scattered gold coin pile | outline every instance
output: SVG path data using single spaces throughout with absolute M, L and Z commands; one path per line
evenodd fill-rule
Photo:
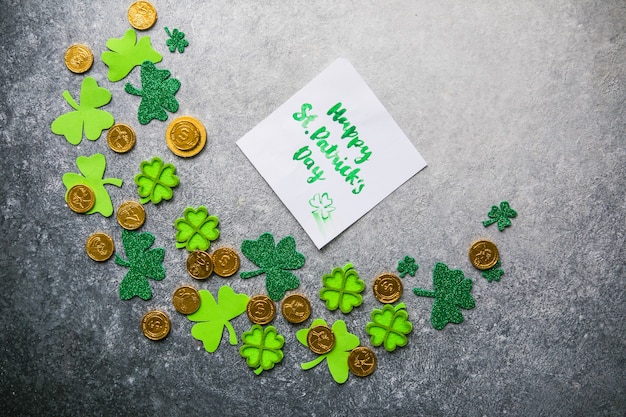
M 270 323 L 275 318 L 276 312 L 276 308 L 274 302 L 268 297 L 264 295 L 256 295 L 249 300 L 246 311 L 251 322 L 262 325 Z
M 498 262 L 499 256 L 499 252 L 495 244 L 489 240 L 483 239 L 472 244 L 469 250 L 469 258 L 474 267 L 480 270 L 486 270 L 492 268 Z
M 212 274 L 213 270 L 213 261 L 211 256 L 208 252 L 202 251 L 194 251 L 189 254 L 187 258 L 186 265 L 188 273 L 194 278 L 200 280 L 206 279 Z
M 357 347 L 351 351 L 348 357 L 348 366 L 350 370 L 354 375 L 362 377 L 368 376 L 375 371 L 377 364 L 377 358 L 374 352 L 370 349 L 366 347 Z
M 89 236 L 86 242 L 86 251 L 89 257 L 94 260 L 100 262 L 108 260 L 112 256 L 114 252 L 114 242 L 112 238 L 108 234 L 101 232 L 96 232 Z
M 376 298 L 383 303 L 394 303 L 401 298 L 403 291 L 402 283 L 399 277 L 393 274 L 385 273 L 378 276 L 373 283 L 373 291 Z
M 136 140 L 136 135 L 133 129 L 128 124 L 117 123 L 108 130 L 107 137 L 107 143 L 112 150 L 118 153 L 125 153 L 129 151 L 134 147 Z
M 143 205 L 135 201 L 125 201 L 118 207 L 117 214 L 117 221 L 122 227 L 128 230 L 136 230 L 144 224 L 146 217 L 145 211 Z
M 182 157 L 192 157 L 199 153 L 204 147 L 206 143 L 206 131 L 202 123 L 196 118 L 189 116 L 182 116 L 173 120 L 166 129 L 166 143 L 170 150 L 175 154 Z
M 68 190 L 67 197 L 67 203 L 70 209 L 77 213 L 86 213 L 94 207 L 95 203 L 95 193 L 89 186 L 80 184 L 72 187 Z
M 148 338 L 152 340 L 160 340 L 166 337 L 170 330 L 171 326 L 169 318 L 164 312 L 158 310 L 154 310 L 146 313 L 143 317 L 141 323 L 142 333 Z
M 297 294 L 291 294 L 282 301 L 281 310 L 282 314 L 288 322 L 296 324 L 301 323 L 308 319 L 311 313 L 311 306 L 309 300 L 304 296 Z
M 93 54 L 91 50 L 87 45 L 81 44 L 72 44 L 66 51 L 64 58 L 67 68 L 74 73 L 83 73 L 89 70 L 93 64 L 94 60 Z
M 335 338 L 334 334 L 330 328 L 326 326 L 320 325 L 311 328 L 307 335 L 307 343 L 311 351 L 317 354 L 324 354 L 330 352 L 333 348 L 335 344 Z
M 137 1 L 130 5 L 127 13 L 129 22 L 135 29 L 142 30 L 146 30 L 153 26 L 157 19 L 157 13 L 155 7 L 150 2 L 144 1 Z
M 177 311 L 181 313 L 186 315 L 191 314 L 195 312 L 199 309 L 200 305 L 200 298 L 198 292 L 194 287 L 190 286 L 181 286 L 176 289 L 173 295 L 172 301 L 173 305 Z

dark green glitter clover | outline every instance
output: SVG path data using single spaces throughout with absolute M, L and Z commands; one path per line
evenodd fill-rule
M 399 273 L 402 279 L 407 273 L 414 277 L 419 267 L 414 258 L 407 256 L 405 256 L 402 260 L 398 261 L 398 265 L 397 269 Z
M 188 46 L 189 42 L 185 39 L 185 33 L 175 28 L 171 31 L 165 26 L 165 30 L 170 39 L 166 40 L 166 44 L 169 48 L 170 52 L 174 53 L 177 48 L 180 53 L 184 53 L 184 48 Z
M 162 121 L 167 120 L 168 116 L 166 111 L 175 112 L 179 109 L 179 104 L 174 96 L 181 86 L 180 80 L 174 78 L 170 78 L 170 71 L 165 69 L 159 69 L 150 61 L 144 61 L 141 66 L 141 78 L 142 90 L 139 90 L 129 83 L 125 84 L 125 91 L 130 94 L 143 97 L 138 110 L 138 119 L 140 123 L 144 125 L 155 119 Z
M 495 280 L 499 282 L 501 277 L 504 273 L 504 272 L 501 268 L 500 270 L 501 263 L 500 259 L 492 268 L 491 268 L 482 272 L 482 276 L 490 282 L 490 283 Z
M 514 218 L 517 216 L 517 212 L 513 210 L 510 206 L 508 202 L 504 201 L 500 203 L 500 207 L 493 205 L 488 215 L 489 219 L 482 222 L 485 227 L 497 222 L 498 227 L 499 231 L 503 231 L 507 227 L 511 226 L 511 222 L 510 218 Z

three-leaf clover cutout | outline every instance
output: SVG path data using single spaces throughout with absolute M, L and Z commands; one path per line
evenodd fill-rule
M 108 79 L 113 82 L 119 81 L 126 77 L 132 70 L 135 66 L 140 65 L 147 60 L 156 63 L 162 61 L 162 55 L 152 48 L 150 37 L 146 36 L 142 38 L 137 42 L 137 34 L 133 29 L 129 29 L 121 38 L 111 38 L 106 43 L 107 48 L 111 50 L 103 52 L 101 56 L 102 61 L 109 67 L 108 74 Z
M 138 110 L 138 119 L 140 123 L 144 125 L 155 119 L 162 121 L 167 120 L 168 116 L 166 111 L 175 112 L 179 109 L 179 104 L 174 96 L 181 86 L 180 80 L 174 78 L 170 78 L 170 71 L 165 69 L 159 69 L 150 61 L 144 61 L 141 65 L 141 78 L 142 90 L 137 89 L 131 83 L 126 83 L 125 87 L 125 91 L 130 94 L 142 97 Z
M 217 228 L 219 221 L 218 217 L 213 215 L 209 215 L 207 208 L 205 206 L 201 206 L 196 209 L 189 207 L 185 209 L 182 218 L 178 218 L 174 223 L 174 227 L 177 229 L 176 236 L 176 248 L 186 248 L 191 252 L 198 250 L 205 251 L 210 247 L 210 243 L 218 238 L 220 234 L 219 229 Z
M 386 304 L 382 309 L 374 309 L 371 314 L 372 321 L 366 325 L 366 331 L 370 336 L 370 340 L 373 346 L 379 346 L 383 345 L 386 350 L 390 352 L 394 351 L 398 347 L 404 347 L 408 342 L 407 334 L 411 332 L 413 327 L 408 318 L 405 303 L 401 303 L 394 307 L 390 304 Z
M 334 268 L 330 274 L 325 274 L 322 278 L 323 287 L 320 291 L 320 298 L 326 302 L 326 306 L 330 312 L 338 308 L 345 314 L 351 312 L 353 308 L 361 305 L 363 301 L 361 293 L 365 289 L 365 285 L 364 281 L 360 279 L 358 274 L 351 263 L 347 263 L 343 268 L 339 267 Z
M 63 93 L 63 97 L 74 110 L 64 114 L 56 118 L 51 125 L 52 132 L 58 135 L 63 135 L 70 144 L 78 145 L 82 140 L 84 130 L 86 138 L 93 141 L 99 139 L 103 130 L 110 128 L 114 123 L 114 118 L 109 112 L 97 109 L 111 102 L 112 94 L 105 88 L 99 87 L 96 80 L 92 77 L 87 76 L 83 81 L 81 85 L 80 98 L 80 104 L 77 104 L 67 89 Z
M 175 28 L 171 31 L 165 26 L 165 30 L 170 39 L 166 40 L 166 44 L 171 52 L 174 53 L 178 49 L 179 53 L 184 53 L 184 49 L 190 44 L 185 38 L 185 34 L 177 29 Z
M 121 266 L 128 267 L 129 269 L 119 286 L 119 295 L 122 300 L 127 300 L 137 296 L 144 300 L 148 300 L 153 296 L 147 278 L 155 280 L 161 280 L 165 278 L 166 272 L 162 264 L 166 250 L 159 248 L 150 249 L 154 242 L 155 238 L 153 234 L 146 232 L 136 232 L 123 229 L 122 233 L 122 241 L 125 252 L 128 259 L 123 259 L 116 253 L 115 263 Z
M 499 259 L 496 264 L 491 268 L 482 272 L 481 275 L 491 283 L 494 280 L 499 282 L 504 272 L 501 268 L 500 270 L 501 265 L 501 261 Z
M 284 344 L 284 337 L 277 333 L 275 326 L 267 326 L 265 329 L 258 324 L 254 324 L 249 331 L 242 333 L 242 340 L 243 344 L 240 350 L 240 355 L 245 358 L 248 366 L 254 369 L 254 373 L 258 375 L 263 371 L 272 369 L 274 365 L 282 361 L 283 355 L 282 348 Z
M 493 205 L 488 215 L 489 219 L 482 222 L 485 227 L 497 222 L 498 230 L 503 231 L 507 227 L 511 226 L 512 222 L 511 222 L 510 218 L 514 218 L 517 216 L 517 212 L 511 208 L 509 203 L 505 201 L 500 203 L 500 207 Z
M 402 279 L 407 274 L 408 274 L 414 277 L 417 270 L 418 270 L 419 266 L 415 261 L 415 259 L 407 255 L 403 259 L 399 261 L 397 269 Z
M 322 220 L 326 220 L 330 217 L 330 213 L 336 209 L 333 205 L 333 200 L 327 195 L 329 194 L 325 192 L 321 194 L 317 192 L 309 201 L 309 205 L 315 209 L 311 212 L 315 215 L 319 216 Z
M 144 204 L 150 201 L 156 204 L 160 203 L 163 199 L 170 200 L 173 196 L 172 188 L 179 184 L 179 178 L 175 175 L 176 171 L 175 166 L 170 163 L 165 164 L 161 158 L 155 157 L 150 161 L 142 161 L 140 164 L 140 173 L 135 176 L 134 180 L 138 187 L 138 193 L 141 198 L 140 202 Z

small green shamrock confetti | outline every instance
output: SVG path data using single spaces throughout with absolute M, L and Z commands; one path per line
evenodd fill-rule
M 333 378 L 337 383 L 342 384 L 346 382 L 349 375 L 348 358 L 350 351 L 360 345 L 360 341 L 358 336 L 348 332 L 346 324 L 343 320 L 338 320 L 332 325 L 332 330 L 335 337 L 335 344 L 331 351 L 318 357 L 312 361 L 300 364 L 303 370 L 309 370 L 316 366 L 326 359 L 328 368 Z M 301 344 L 308 347 L 307 336 L 310 330 L 319 325 L 327 326 L 327 323 L 322 319 L 316 319 L 311 324 L 310 328 L 302 329 L 296 333 L 296 337 Z
M 229 333 L 229 342 L 232 346 L 238 344 L 237 336 L 233 327 L 230 321 L 245 312 L 249 299 L 248 295 L 235 293 L 230 286 L 221 286 L 218 291 L 218 301 L 217 304 L 212 294 L 208 291 L 202 289 L 198 291 L 201 300 L 200 307 L 196 312 L 187 316 L 188 319 L 197 323 L 191 328 L 191 333 L 194 338 L 203 342 L 206 351 L 211 353 L 216 351 L 221 341 L 223 332 L 225 326 Z
M 326 192 L 321 194 L 317 193 L 309 200 L 309 204 L 314 210 L 311 212 L 315 215 L 319 216 L 322 220 L 326 220 L 330 217 L 330 213 L 337 209 L 333 206 L 333 201 Z
M 137 43 L 137 34 L 133 29 L 129 29 L 122 38 L 110 38 L 106 43 L 107 48 L 111 50 L 103 52 L 101 56 L 102 61 L 109 67 L 108 74 L 108 79 L 113 82 L 119 81 L 126 77 L 132 70 L 136 66 L 140 65 L 146 61 L 150 61 L 156 63 L 162 61 L 162 56 L 152 48 L 150 36 L 142 37 Z
M 404 303 L 400 303 L 395 308 L 391 305 L 387 304 L 381 309 L 374 309 L 371 314 L 372 321 L 366 325 L 366 331 L 370 336 L 370 340 L 373 346 L 378 346 L 383 345 L 386 350 L 390 352 L 394 351 L 398 347 L 404 347 L 408 342 L 406 335 L 412 331 L 412 324 L 408 319 L 408 314 Z
M 168 47 L 171 53 L 174 53 L 177 48 L 180 53 L 184 53 L 184 48 L 188 46 L 189 42 L 185 39 L 185 34 L 177 29 L 175 27 L 170 34 L 168 27 L 164 27 L 165 30 L 170 39 L 166 40 L 166 44 Z
M 349 313 L 353 308 L 361 305 L 363 301 L 361 294 L 365 288 L 365 282 L 360 279 L 358 274 L 351 263 L 347 263 L 343 268 L 339 267 L 334 268 L 330 274 L 326 274 L 322 278 L 323 287 L 320 291 L 320 298 L 326 302 L 326 306 L 330 312 L 339 308 L 345 314 Z
M 402 279 L 407 273 L 414 277 L 419 267 L 414 258 L 407 256 L 405 256 L 402 260 L 398 261 L 398 265 L 397 269 L 399 273 Z
M 170 78 L 170 71 L 158 69 L 151 61 L 144 61 L 141 65 L 141 81 L 143 90 L 139 90 L 129 83 L 125 84 L 125 91 L 130 94 L 143 97 L 138 110 L 138 119 L 141 124 L 147 124 L 154 119 L 162 121 L 167 120 L 168 116 L 166 111 L 175 112 L 179 109 L 179 104 L 174 96 L 181 86 L 180 80 L 174 78 Z
M 245 358 L 248 366 L 254 368 L 254 373 L 258 375 L 263 371 L 272 369 L 274 365 L 282 361 L 283 355 L 282 348 L 284 344 L 284 337 L 277 333 L 276 327 L 268 326 L 264 329 L 259 324 L 254 324 L 249 331 L 242 333 L 242 339 L 243 345 L 240 349 L 240 355 Z
M 120 284 L 119 291 L 120 299 L 127 300 L 137 296 L 144 300 L 148 300 L 153 296 L 147 278 L 155 280 L 161 280 L 165 278 L 166 272 L 162 264 L 164 259 L 165 251 L 163 248 L 148 249 L 153 245 L 155 238 L 151 233 L 145 232 L 140 233 L 123 229 L 122 234 L 122 239 L 125 252 L 128 260 L 122 258 L 116 253 L 115 263 L 121 266 L 130 268 Z
M 142 161 L 140 165 L 140 173 L 135 176 L 134 181 L 138 187 L 139 196 L 141 197 L 140 202 L 144 204 L 150 201 L 156 204 L 160 203 L 163 199 L 170 200 L 173 196 L 172 188 L 179 184 L 179 178 L 175 175 L 176 171 L 175 166 L 170 163 L 164 164 L 160 158 L 155 157 L 150 161 Z
M 504 201 L 500 203 L 500 207 L 493 205 L 488 215 L 489 219 L 482 222 L 485 227 L 497 222 L 498 227 L 499 231 L 503 231 L 507 227 L 511 226 L 511 222 L 510 218 L 514 218 L 517 216 L 517 212 L 511 208 L 508 202 Z
M 89 157 L 79 156 L 76 160 L 76 164 L 82 175 L 74 173 L 64 173 L 62 180 L 67 190 L 65 197 L 66 201 L 70 189 L 74 186 L 80 184 L 89 186 L 95 192 L 95 206 L 85 214 L 92 214 L 98 212 L 107 218 L 113 214 L 113 206 L 109 195 L 104 185 L 109 184 L 121 187 L 124 180 L 117 178 L 103 178 L 106 166 L 106 157 L 102 154 L 95 154 Z
M 496 264 L 491 268 L 487 270 L 482 272 L 482 276 L 490 282 L 490 283 L 495 280 L 499 282 L 504 272 L 502 269 L 499 269 L 501 265 L 501 261 L 499 259 Z
M 291 236 L 287 236 L 280 241 L 275 246 L 273 234 L 269 233 L 265 233 L 260 236 L 258 240 L 243 240 L 241 250 L 246 257 L 261 269 L 249 272 L 243 272 L 239 275 L 245 280 L 266 273 L 266 288 L 271 299 L 277 301 L 283 298 L 286 291 L 297 288 L 300 284 L 299 279 L 289 270 L 295 270 L 301 268 L 305 262 L 305 256 L 296 251 L 296 246 L 295 239 Z
M 191 207 L 187 207 L 184 212 L 182 218 L 178 218 L 174 223 L 174 227 L 177 229 L 176 236 L 176 248 L 186 248 L 191 252 L 198 250 L 205 251 L 210 248 L 210 243 L 218 238 L 220 234 L 218 227 L 219 218 L 213 215 L 209 216 L 208 210 L 205 206 L 201 206 L 196 209 Z
M 433 279 L 434 291 L 429 291 L 414 287 L 413 291 L 416 295 L 435 298 L 433 305 L 431 316 L 431 323 L 435 329 L 440 330 L 444 328 L 448 323 L 462 323 L 464 320 L 459 308 L 468 309 L 472 309 L 476 305 L 471 293 L 473 283 L 471 279 L 465 278 L 461 270 L 452 270 L 442 263 L 436 263 L 433 273 Z
M 99 87 L 96 80 L 91 77 L 86 77 L 81 84 L 80 101 L 80 105 L 75 102 L 68 90 L 63 91 L 63 97 L 74 110 L 64 114 L 55 119 L 51 125 L 52 132 L 58 135 L 63 135 L 70 144 L 77 145 L 82 141 L 83 133 L 83 128 L 87 139 L 94 141 L 101 136 L 102 130 L 107 129 L 114 124 L 114 119 L 112 115 L 106 111 L 102 110 L 98 110 L 98 108 L 107 104 L 111 101 L 112 95 L 106 88 Z

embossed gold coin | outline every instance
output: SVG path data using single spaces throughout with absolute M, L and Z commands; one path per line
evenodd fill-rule
M 67 194 L 67 203 L 70 209 L 77 213 L 86 213 L 94 207 L 95 203 L 95 193 L 89 186 L 80 184 L 74 186 L 70 188 Z
M 130 23 L 135 29 L 142 30 L 146 30 L 153 26 L 157 19 L 157 13 L 155 7 L 150 2 L 144 1 L 136 1 L 128 8 L 128 19 Z
M 348 357 L 348 366 L 350 370 L 354 375 L 362 377 L 368 376 L 375 371 L 377 364 L 377 359 L 375 353 L 370 349 L 366 347 L 357 347 L 351 351 Z
M 403 292 L 403 288 L 402 283 L 399 277 L 393 274 L 385 273 L 378 276 L 373 283 L 373 289 L 375 297 L 382 303 L 393 303 L 399 299 Z
M 72 44 L 66 51 L 64 58 L 67 68 L 74 73 L 83 73 L 89 70 L 93 64 L 94 60 L 93 54 L 91 50 L 87 45 L 81 44 Z
M 479 270 L 486 270 L 492 268 L 497 262 L 499 258 L 499 252 L 495 244 L 488 240 L 483 239 L 472 244 L 469 250 L 469 257 L 472 264 Z
M 330 328 L 326 326 L 320 325 L 312 328 L 307 335 L 307 343 L 311 351 L 317 354 L 324 354 L 330 352 L 333 348 L 335 344 L 335 338 L 334 334 Z
M 176 310 L 181 313 L 186 315 L 191 314 L 195 312 L 199 309 L 200 305 L 200 298 L 198 292 L 194 287 L 188 286 L 179 286 L 173 294 L 172 302 Z
M 173 120 L 166 129 L 166 142 L 170 150 L 175 154 L 182 157 L 190 157 L 199 153 L 204 147 L 206 143 L 206 131 L 202 123 L 196 118 L 189 116 L 182 116 Z
M 136 135 L 133 129 L 128 124 L 117 123 L 108 130 L 107 137 L 107 143 L 112 150 L 118 153 L 125 153 L 129 151 L 134 147 L 136 140 Z
M 213 264 L 214 268 L 214 272 L 218 275 L 222 277 L 229 277 L 235 274 L 238 270 L 240 266 L 240 259 L 236 251 L 230 248 L 224 247 L 215 250 L 212 254 Z
M 145 211 L 143 205 L 135 201 L 125 201 L 118 207 L 117 214 L 117 220 L 120 225 L 124 228 L 128 230 L 136 230 L 144 224 L 146 216 Z
M 213 270 L 213 262 L 211 256 L 208 252 L 202 251 L 194 251 L 188 255 L 186 263 L 187 270 L 190 275 L 194 278 L 200 280 L 206 279 L 212 274 Z
M 143 317 L 141 323 L 142 333 L 148 338 L 152 340 L 159 340 L 165 338 L 169 333 L 171 326 L 169 318 L 164 312 L 158 310 L 154 310 L 146 313 Z
M 112 238 L 108 234 L 101 232 L 96 232 L 89 236 L 86 242 L 86 251 L 89 257 L 94 260 L 99 262 L 108 260 L 112 256 L 114 252 L 114 243 Z
M 296 324 L 301 323 L 308 319 L 311 313 L 311 306 L 309 300 L 304 296 L 297 294 L 292 294 L 284 299 L 281 306 L 281 311 L 285 319 L 291 323 L 295 323 Z
M 256 295 L 250 299 L 247 305 L 247 314 L 249 318 L 253 323 L 263 325 L 271 322 L 274 318 L 276 314 L 276 308 L 274 302 L 268 297 L 264 295 Z

